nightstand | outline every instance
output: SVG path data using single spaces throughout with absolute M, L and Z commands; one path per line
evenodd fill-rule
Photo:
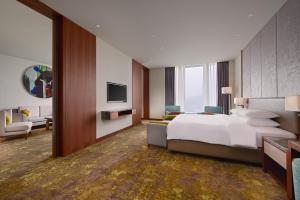
M 292 200 L 293 198 L 294 200 L 293 180 L 292 169 L 292 162 L 294 158 L 300 158 L 300 142 L 299 140 L 297 141 L 289 141 L 288 144 L 287 161 L 287 188 L 288 198 Z
M 266 172 L 270 174 L 275 178 L 286 188 L 287 186 L 287 178 L 286 174 L 287 164 L 288 140 L 288 139 L 269 137 L 264 137 L 263 140 L 263 150 L 264 154 L 263 159 L 263 168 L 264 172 Z

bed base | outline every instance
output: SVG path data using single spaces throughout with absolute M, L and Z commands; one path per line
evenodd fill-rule
M 258 164 L 262 164 L 263 157 L 263 153 L 261 148 L 257 149 L 253 149 L 238 147 L 231 147 L 223 145 L 213 144 L 206 143 L 202 142 L 183 140 L 168 140 L 167 142 L 167 146 L 168 150 L 178 152 L 188 153 L 212 157 L 232 160 L 253 163 Z

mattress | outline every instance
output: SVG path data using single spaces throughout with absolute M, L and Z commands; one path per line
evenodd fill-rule
M 212 144 L 219 144 L 229 146 L 235 146 L 251 148 L 257 148 L 262 147 L 262 137 L 267 136 L 289 138 L 296 138 L 295 134 L 286 131 L 279 128 L 267 127 L 254 127 L 249 125 L 242 120 L 235 116 L 227 115 L 210 115 L 188 114 L 181 114 L 174 119 L 168 124 L 167 131 L 167 139 L 170 140 L 174 139 L 178 140 L 182 140 L 197 141 L 204 142 Z

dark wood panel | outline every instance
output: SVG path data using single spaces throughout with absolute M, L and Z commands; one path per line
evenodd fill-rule
M 132 60 L 132 107 L 135 112 L 133 112 L 132 119 L 133 126 L 134 125 L 141 123 L 142 111 L 142 92 L 141 94 L 142 88 L 142 79 L 141 75 L 142 65 L 134 60 Z
M 144 110 L 143 108 L 144 113 L 143 118 L 145 119 L 149 119 L 150 115 L 148 114 L 150 113 L 149 108 L 150 110 L 149 105 L 149 69 L 145 67 L 143 67 L 143 89 L 144 87 L 143 92 L 143 102 Z
M 94 143 L 96 139 L 96 38 L 95 36 L 71 21 L 63 17 L 61 21 L 61 28 L 62 42 L 60 47 L 60 51 L 62 59 L 61 65 L 58 68 L 60 79 L 58 83 L 58 100 L 60 105 L 58 114 L 59 116 L 61 144 L 61 154 L 64 156 L 83 148 Z
M 276 73 L 277 68 L 276 63 L 276 16 L 274 16 L 267 24 L 263 29 L 261 33 L 261 52 L 262 80 L 262 97 L 277 97 L 277 77 Z

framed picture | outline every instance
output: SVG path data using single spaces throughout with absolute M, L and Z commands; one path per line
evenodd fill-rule
M 52 97 L 52 68 L 48 66 L 44 65 L 35 65 L 26 69 L 23 75 L 23 83 L 25 88 L 27 92 L 36 97 L 41 98 L 48 98 Z

